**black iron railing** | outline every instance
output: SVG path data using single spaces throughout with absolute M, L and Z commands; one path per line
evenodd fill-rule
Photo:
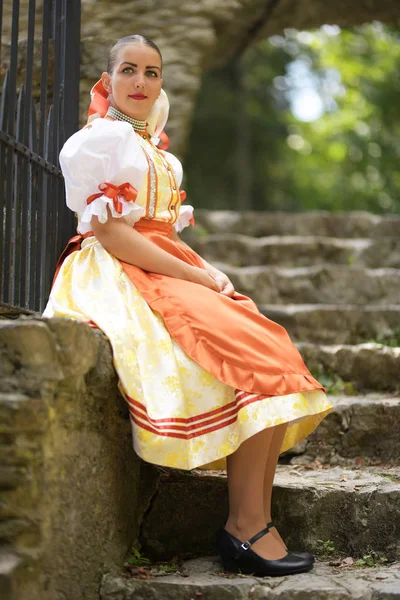
M 0 0 L 0 73 L 1 81 L 0 126 L 0 301 L 35 310 L 42 311 L 48 295 L 57 258 L 68 239 L 74 232 L 74 214 L 65 206 L 63 178 L 58 165 L 58 154 L 64 142 L 79 127 L 80 0 L 12 1 L 12 12 L 4 12 L 3 0 Z M 26 31 L 19 31 L 19 23 L 26 23 Z

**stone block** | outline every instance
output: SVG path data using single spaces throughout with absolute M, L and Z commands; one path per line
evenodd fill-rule
M 298 343 L 297 347 L 309 369 L 317 376 L 336 374 L 346 382 L 351 382 L 357 391 L 365 390 L 400 391 L 400 348 L 394 348 L 372 343 L 368 344 L 324 346 L 316 344 Z
M 0 301 L 0 319 L 16 319 L 23 315 L 27 315 L 32 318 L 36 315 L 40 317 L 40 313 L 36 313 L 28 309 L 23 308 L 11 305 Z
M 318 561 L 310 572 L 282 577 L 268 577 L 262 578 L 222 573 L 220 562 L 217 557 L 208 556 L 201 558 L 185 561 L 177 574 L 163 574 L 154 564 L 151 578 L 147 579 L 131 579 L 118 574 L 108 574 L 104 576 L 100 590 L 100 600 L 160 600 L 280 600 L 399 600 L 399 562 L 389 566 L 374 568 L 335 567 Z
M 43 322 L 32 320 L 16 321 L 0 320 L 0 375 L 6 378 L 14 376 L 18 372 L 20 380 L 29 373 L 33 379 L 57 379 L 61 377 L 61 368 L 55 342 L 50 330 Z M 3 378 L 2 389 L 8 385 Z
M 400 216 L 380 216 L 364 211 L 353 211 L 337 213 L 333 213 L 326 211 L 312 211 L 300 213 L 243 211 L 243 212 L 197 209 L 196 214 L 196 225 L 199 232 L 212 234 L 217 233 L 236 233 L 257 237 L 282 235 L 303 236 L 315 235 L 336 238 L 353 238 L 398 237 L 400 222 Z M 195 227 L 189 234 L 197 232 Z
M 278 466 L 273 493 L 273 517 L 289 548 L 317 551 L 321 541 L 332 541 L 336 550 L 354 556 L 362 556 L 372 550 L 383 553 L 390 560 L 400 559 L 400 471 L 395 468 L 385 471 L 370 467 L 357 470 L 345 469 L 338 467 L 313 471 L 298 467 Z M 141 530 L 141 541 L 144 554 L 156 559 L 166 559 L 175 556 L 202 555 L 215 553 L 215 534 L 218 528 L 224 524 L 228 514 L 226 476 L 221 472 L 212 474 L 196 471 L 190 474 L 175 473 L 162 476 L 158 490 L 144 519 Z
M 255 266 L 238 268 L 223 264 L 215 264 L 228 275 L 237 291 L 249 296 L 258 304 L 330 304 L 363 306 L 372 304 L 381 306 L 394 305 L 398 304 L 400 292 L 400 269 L 367 269 L 360 267 L 352 267 L 341 265 L 318 265 L 310 267 L 300 267 L 292 269 L 268 266 Z
M 335 238 L 311 235 L 297 236 L 279 236 L 275 235 L 259 238 L 238 234 L 233 237 L 230 233 L 211 234 L 205 237 L 192 236 L 192 248 L 209 262 L 221 262 L 235 266 L 265 265 L 287 267 L 295 267 L 310 266 L 318 264 L 337 264 L 361 266 L 369 268 L 378 268 L 383 267 L 400 268 L 400 241 L 398 237 L 380 239 L 355 239 Z
M 311 435 L 300 443 L 281 455 L 284 460 L 291 456 L 290 464 L 307 464 L 316 459 L 323 463 L 332 465 L 341 464 L 352 464 L 356 458 L 360 464 L 366 464 L 375 462 L 396 464 L 400 464 L 400 397 L 395 397 L 373 394 L 363 397 L 330 396 L 330 400 L 334 406 L 333 410 L 321 423 Z
M 292 304 L 288 305 L 260 305 L 259 309 L 262 314 L 283 326 L 294 341 L 311 343 L 348 345 L 381 340 L 392 344 L 397 340 L 400 330 L 400 305 L 377 306 L 371 305 L 367 306 L 302 304 L 302 305 Z
M 0 550 L 0 587 L 2 600 L 15 600 L 15 595 L 13 589 L 12 581 L 21 562 L 20 558 L 15 554 L 10 553 L 5 547 Z
M 140 522 L 156 484 L 148 477 L 149 485 L 139 492 L 141 462 L 133 452 L 130 423 L 121 407 L 125 404 L 117 390 L 117 379 L 112 363 L 109 342 L 101 332 L 94 332 L 89 326 L 66 319 L 41 320 L 25 318 L 11 321 L 0 320 L 0 371 L 3 375 L 0 402 L 1 473 L 0 536 L 14 562 L 3 557 L 1 576 L 10 600 L 34 600 L 97 599 L 100 575 L 121 562 L 130 545 L 138 536 Z

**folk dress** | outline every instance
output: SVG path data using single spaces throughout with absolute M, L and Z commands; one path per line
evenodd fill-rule
M 264 429 L 284 423 L 289 424 L 280 452 L 285 451 L 310 434 L 332 409 L 322 386 L 310 373 L 284 328 L 263 316 L 252 300 L 237 292 L 230 298 L 199 284 L 146 271 L 118 259 L 105 249 L 91 231 L 90 219 L 96 214 L 103 223 L 107 218 L 107 204 L 114 216 L 122 219 L 161 248 L 189 264 L 204 268 L 201 258 L 184 244 L 172 239 L 172 227 L 179 231 L 192 220 L 193 207 L 181 205 L 182 165 L 175 156 L 154 146 L 148 134 L 136 132 L 128 122 L 98 118 L 67 140 L 60 154 L 60 162 L 65 180 L 67 204 L 78 216 L 78 236 L 65 252 L 43 316 L 75 319 L 99 328 L 110 340 L 121 393 L 128 403 L 135 451 L 143 459 L 151 463 L 188 470 L 199 467 L 224 468 L 225 457 L 232 453 L 247 439 Z

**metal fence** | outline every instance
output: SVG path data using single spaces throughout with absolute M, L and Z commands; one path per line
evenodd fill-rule
M 0 0 L 0 82 L 1 86 L 0 115 L 0 301 L 35 310 L 42 311 L 48 295 L 57 258 L 74 230 L 74 215 L 65 205 L 63 179 L 58 164 L 58 154 L 64 142 L 78 127 L 79 103 L 80 21 L 80 0 L 45 0 L 41 2 L 13 0 L 7 4 Z

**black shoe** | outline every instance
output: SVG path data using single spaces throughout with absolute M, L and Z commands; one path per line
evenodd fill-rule
M 299 551 L 289 551 L 287 547 L 286 546 L 285 550 L 297 556 L 299 556 L 308 560 L 310 560 L 313 562 L 315 561 L 315 557 L 312 553 L 307 551 L 303 552 Z M 268 523 L 267 522 L 267 527 L 271 528 L 276 526 L 275 525 L 272 521 Z
M 259 577 L 268 576 L 283 576 L 307 571 L 313 568 L 313 562 L 306 558 L 297 556 L 292 553 L 288 553 L 285 557 L 275 560 L 266 560 L 250 549 L 250 546 L 263 536 L 268 533 L 270 528 L 267 527 L 261 531 L 247 541 L 243 542 L 233 536 L 224 528 L 220 529 L 217 535 L 217 547 L 219 551 L 224 570 L 231 572 L 240 572 L 244 574 L 252 574 Z

